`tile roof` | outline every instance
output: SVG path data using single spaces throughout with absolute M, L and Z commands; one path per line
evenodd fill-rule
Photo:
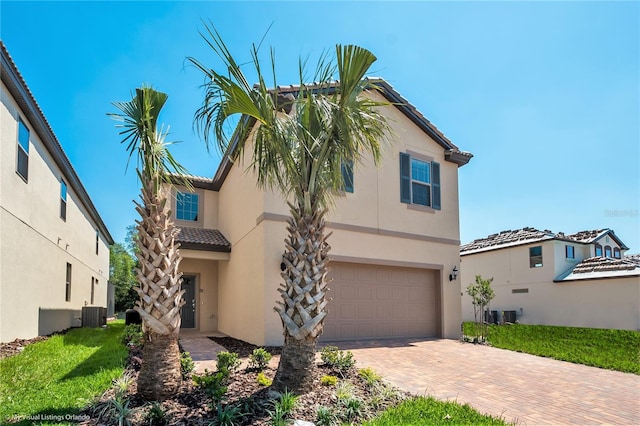
M 592 230 L 582 231 L 572 234 L 567 235 L 563 232 L 555 233 L 549 230 L 542 231 L 529 227 L 516 230 L 508 230 L 493 234 L 485 238 L 477 239 L 470 243 L 461 246 L 460 251 L 461 254 L 468 254 L 530 243 L 540 241 L 553 239 L 562 241 L 575 242 L 583 244 L 589 244 L 594 242 L 607 235 L 614 239 L 620 246 L 623 251 L 629 249 L 619 239 L 612 230 L 608 229 Z
M 595 279 L 616 278 L 634 276 L 640 276 L 640 255 L 634 255 L 632 256 L 626 256 L 621 259 L 602 257 L 592 257 L 583 260 L 574 267 L 565 277 L 554 280 L 555 282 Z
M 575 241 L 579 242 L 590 243 L 594 241 L 608 231 L 608 229 L 604 229 L 600 230 L 593 230 L 581 231 L 577 233 L 566 236 L 568 238 Z
M 633 270 L 640 267 L 639 263 L 629 260 L 626 257 L 621 259 L 602 257 L 593 257 L 582 260 L 573 270 L 574 274 L 594 272 L 615 271 Z
M 493 234 L 485 238 L 477 239 L 470 243 L 461 246 L 460 249 L 461 254 L 468 254 L 475 252 L 490 250 L 498 248 L 507 247 L 556 238 L 555 234 L 548 230 L 541 231 L 531 227 L 527 227 L 516 230 L 508 230 Z
M 181 248 L 188 249 L 202 250 L 222 252 L 231 252 L 231 245 L 229 242 L 220 231 L 212 229 L 185 227 L 177 227 L 180 231 L 175 240 L 181 244 Z

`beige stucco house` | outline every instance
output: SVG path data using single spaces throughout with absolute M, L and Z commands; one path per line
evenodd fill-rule
M 463 321 L 474 321 L 473 306 L 465 288 L 474 281 L 477 274 L 485 278 L 493 278 L 492 287 L 496 293 L 488 310 L 495 311 L 492 320 L 500 322 L 512 322 L 516 320 L 520 323 L 618 329 L 640 330 L 640 256 L 624 256 L 628 248 L 610 229 L 584 231 L 569 235 L 531 228 L 503 231 L 461 246 L 461 271 Z
M 0 342 L 7 342 L 19 338 L 31 338 L 80 325 L 81 306 L 89 305 L 106 307 L 109 270 L 109 246 L 113 240 L 50 126 L 4 45 L 0 43 L 1 74 L 0 148 Z
M 376 80 L 382 91 L 368 94 L 395 103 L 384 109 L 394 129 L 393 142 L 387 147 L 381 167 L 376 168 L 368 156 L 351 171 L 344 169 L 347 191 L 337 197 L 335 206 L 328 218 L 331 250 L 331 300 L 322 340 L 343 340 L 434 336 L 457 339 L 460 332 L 460 285 L 458 280 L 449 281 L 450 270 L 459 266 L 459 231 L 458 168 L 468 162 L 473 155 L 461 151 L 385 81 Z M 172 199 L 181 247 L 186 305 L 183 309 L 182 328 L 220 332 L 259 345 L 280 345 L 283 340 L 281 320 L 273 308 L 279 297 L 280 269 L 286 233 L 285 222 L 289 212 L 281 195 L 257 189 L 255 177 L 245 169 L 248 161 L 233 165 L 225 155 L 213 179 L 193 177 L 194 194 L 178 187 Z

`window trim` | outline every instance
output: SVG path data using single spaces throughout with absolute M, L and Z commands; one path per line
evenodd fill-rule
M 529 258 L 530 268 L 538 268 L 543 267 L 543 254 L 542 245 L 538 245 L 538 246 L 529 247 Z M 538 255 L 533 255 L 532 251 L 539 248 L 540 250 L 540 254 Z M 537 261 L 539 257 L 539 263 L 535 262 Z
M 191 191 L 182 186 L 172 188 L 171 192 L 172 196 L 172 211 L 171 215 L 176 223 L 183 226 L 198 227 L 202 227 L 204 222 L 204 210 L 205 194 L 203 189 L 195 188 Z M 182 219 L 178 219 L 177 215 L 178 199 L 178 194 L 181 193 L 194 194 L 198 196 L 198 219 L 195 221 L 191 221 Z
M 16 167 L 15 165 L 16 173 L 25 181 L 23 182 L 28 183 L 29 167 L 29 150 L 31 138 L 31 132 L 26 124 L 25 120 L 18 116 L 17 125 L 17 134 L 16 143 L 17 147 L 16 154 Z M 22 174 L 19 168 L 20 160 L 20 156 L 22 152 L 26 159 L 26 166 L 25 175 Z M 21 127 L 24 127 L 27 135 L 26 148 L 25 148 L 20 141 Z
M 408 150 L 405 152 L 400 152 L 399 158 L 400 164 L 400 202 L 407 204 L 408 209 L 432 212 L 442 209 L 441 170 L 440 163 L 434 161 L 434 158 L 415 152 Z M 418 180 L 414 180 L 412 170 L 412 160 L 420 161 L 429 164 L 429 182 L 425 182 Z M 415 183 L 429 187 L 429 197 L 428 201 L 429 205 L 418 204 L 413 201 L 413 184 Z

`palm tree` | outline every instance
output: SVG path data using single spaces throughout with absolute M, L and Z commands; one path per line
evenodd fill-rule
M 130 161 L 133 156 L 137 156 L 137 173 L 142 185 L 141 192 L 142 203 L 134 202 L 141 219 L 137 223 L 137 240 L 139 266 L 136 270 L 139 287 L 134 288 L 140 297 L 134 309 L 141 315 L 144 336 L 143 361 L 137 384 L 139 394 L 149 400 L 165 400 L 177 391 L 181 383 L 180 356 L 178 344 L 178 335 L 181 321 L 180 310 L 184 303 L 182 299 L 181 278 L 178 268 L 181 258 L 178 247 L 173 241 L 179 230 L 174 226 L 167 203 L 168 199 L 164 185 L 176 183 L 189 184 L 179 177 L 187 171 L 170 155 L 166 138 L 168 130 L 157 128 L 158 116 L 167 99 L 167 95 L 147 86 L 137 89 L 132 100 L 128 102 L 112 102 L 122 113 L 107 114 L 122 123 L 116 126 L 123 129 L 120 134 L 124 136 L 122 143 L 127 144 Z
M 251 53 L 258 84 L 251 86 L 215 28 L 206 27 L 209 36 L 202 35 L 226 67 L 224 74 L 208 68 L 195 58 L 188 58 L 206 77 L 204 102 L 195 114 L 195 125 L 209 147 L 212 134 L 216 137 L 220 149 L 233 158 L 242 157 L 245 149 L 252 149 L 250 166 L 256 174 L 259 188 L 277 189 L 287 199 L 290 210 L 283 260 L 287 268 L 281 273 L 284 281 L 279 290 L 282 298 L 275 308 L 282 320 L 284 331 L 284 345 L 277 373 L 273 383 L 275 390 L 288 389 L 299 393 L 310 390 L 315 362 L 316 343 L 321 334 L 329 300 L 326 276 L 329 250 L 324 219 L 335 193 L 345 187 L 340 166 L 359 160 L 363 151 L 370 152 L 377 165 L 381 156 L 381 142 L 385 140 L 389 126 L 377 108 L 383 104 L 363 95 L 365 90 L 376 90 L 375 86 L 364 78 L 376 58 L 372 53 L 358 46 L 336 46 L 336 65 L 325 54 L 319 59 L 312 85 L 304 82 L 305 66 L 301 60 L 299 65 L 300 85 L 295 90 L 281 91 L 276 84 L 274 54 L 271 50 L 271 66 L 273 74 L 273 89 L 267 87 L 258 57 L 258 48 L 254 45 Z M 241 115 L 232 146 L 224 131 L 228 119 L 237 114 Z M 247 137 L 257 122 L 254 138 Z

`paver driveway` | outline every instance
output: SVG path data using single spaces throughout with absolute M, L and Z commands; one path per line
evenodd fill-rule
M 371 367 L 395 386 L 413 393 L 469 404 L 481 412 L 503 417 L 507 421 L 522 425 L 601 424 L 640 425 L 640 376 L 569 363 L 480 345 L 464 344 L 454 340 L 385 340 L 378 341 L 336 344 L 342 349 L 352 350 L 356 359 L 358 367 Z

